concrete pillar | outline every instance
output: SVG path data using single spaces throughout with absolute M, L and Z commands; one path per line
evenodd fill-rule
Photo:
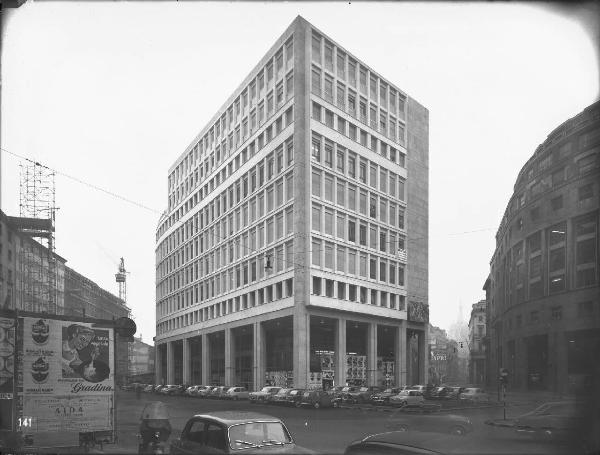
M 376 385 L 377 359 L 377 324 L 372 322 L 368 324 L 367 345 L 367 384 L 371 386 Z
M 155 347 L 155 384 L 162 384 L 163 382 L 162 360 L 163 356 L 162 351 L 162 344 L 156 344 Z
M 185 337 L 182 341 L 182 370 L 183 384 L 189 385 L 191 382 L 191 358 L 190 339 Z
M 225 385 L 229 385 L 233 386 L 235 377 L 234 371 L 235 365 L 234 357 L 233 334 L 231 329 L 228 328 L 224 330 L 225 341 L 224 345 L 225 357 Z
M 210 376 L 209 353 L 209 339 L 208 334 L 202 334 L 201 339 L 202 337 L 201 348 L 201 357 L 202 385 L 211 385 L 209 380 Z
M 419 383 L 426 384 L 428 383 L 428 359 L 429 355 L 427 347 L 428 347 L 427 342 L 426 331 L 419 331 L 418 342 L 419 368 Z
M 347 351 L 346 346 L 346 327 L 347 321 L 343 318 L 337 319 L 336 334 L 335 357 L 335 386 L 344 386 L 346 383 L 346 355 Z
M 173 384 L 174 380 L 174 345 L 173 347 L 174 342 L 171 341 L 166 343 L 167 345 L 167 375 L 166 373 L 167 384 Z
M 295 387 L 306 388 L 308 385 L 310 344 L 310 329 L 309 314 L 305 311 L 303 307 L 296 308 L 293 318 L 293 379 Z
M 406 331 L 406 326 L 404 321 L 396 328 L 395 341 L 395 386 L 402 386 L 407 385 L 407 354 Z
M 254 336 L 253 343 L 253 364 L 254 370 L 253 379 L 253 383 L 254 390 L 258 390 L 263 387 L 265 380 L 265 367 L 264 363 L 266 351 L 265 348 L 265 343 L 264 330 L 260 321 L 253 324 L 253 332 Z

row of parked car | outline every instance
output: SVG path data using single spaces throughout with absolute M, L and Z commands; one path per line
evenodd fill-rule
M 146 385 L 141 384 L 134 386 L 140 388 L 143 392 L 167 395 L 183 395 L 192 397 L 239 400 L 249 400 L 251 404 L 256 402 L 297 406 L 330 407 L 337 407 L 341 404 L 365 404 L 384 405 L 400 407 L 423 406 L 426 400 L 460 400 L 472 402 L 487 402 L 491 397 L 480 388 L 472 388 L 448 386 L 434 387 L 430 385 L 418 385 L 389 388 L 385 389 L 375 386 L 338 386 L 326 391 L 322 390 L 307 390 L 299 388 L 287 388 L 271 386 L 265 387 L 259 391 L 251 392 L 244 387 L 238 386 L 216 386 L 194 385 L 190 386 L 176 385 Z

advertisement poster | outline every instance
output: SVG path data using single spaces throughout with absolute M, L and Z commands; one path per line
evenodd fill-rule
M 9 318 L 0 318 L 0 430 L 11 430 L 12 426 L 13 395 L 15 358 L 15 319 Z
M 114 386 L 114 347 L 113 330 L 106 328 L 94 328 L 87 323 L 38 318 L 23 318 L 23 403 L 22 416 L 31 418 L 31 432 L 75 432 L 111 430 Z

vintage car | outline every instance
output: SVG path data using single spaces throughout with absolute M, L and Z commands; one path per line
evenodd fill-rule
M 302 401 L 303 393 L 306 391 L 303 389 L 299 389 L 295 388 L 290 390 L 286 397 L 287 405 L 294 406 L 296 406 L 298 402 Z
M 366 403 L 371 401 L 372 395 L 381 391 L 380 387 L 374 386 L 364 386 L 352 391 L 348 392 L 346 396 L 346 401 L 353 403 Z
M 205 398 L 209 397 L 212 390 L 216 388 L 217 387 L 211 386 L 202 386 L 196 391 L 196 396 L 200 398 Z
M 386 428 L 390 430 L 403 431 L 413 430 L 437 433 L 444 433 L 458 435 L 465 435 L 473 431 L 473 426 L 471 420 L 466 417 L 458 415 L 439 413 L 416 414 L 412 413 L 409 415 L 401 415 L 397 414 L 389 418 L 386 424 Z
M 486 402 L 490 401 L 490 396 L 483 389 L 479 388 L 466 388 L 459 396 L 460 401 L 461 400 L 475 402 Z
M 420 407 L 424 405 L 424 398 L 421 392 L 416 390 L 404 390 L 397 394 L 398 395 L 391 396 L 389 401 L 392 406 L 403 407 L 409 407 L 416 406 Z
M 296 407 L 309 406 L 318 409 L 324 407 L 333 407 L 333 401 L 331 395 L 326 392 L 322 390 L 308 390 L 303 392 L 302 397 L 300 401 L 296 402 Z
M 159 390 L 158 393 L 165 395 L 171 395 L 169 396 L 176 395 L 179 391 L 179 386 L 175 385 L 166 385 Z
M 236 401 L 242 399 L 248 399 L 249 394 L 248 390 L 244 387 L 241 387 L 237 386 L 238 387 L 233 387 L 228 390 L 227 390 L 226 394 L 223 398 L 230 399 Z
M 388 388 L 381 392 L 376 393 L 372 396 L 371 400 L 373 404 L 378 405 L 389 405 L 389 401 L 391 396 L 397 395 L 401 390 L 398 386 L 393 388 Z
M 193 455 L 238 453 L 249 454 L 283 454 L 287 453 L 302 454 L 314 453 L 309 450 L 296 445 L 289 431 L 281 420 L 275 417 L 252 412 L 234 411 L 224 411 L 205 414 L 195 415 L 186 423 L 180 437 L 172 441 L 170 447 L 170 454 L 195 454 Z
M 281 387 L 269 386 L 265 386 L 260 391 L 250 392 L 249 397 L 250 403 L 267 402 L 271 400 L 272 396 L 279 392 L 281 389 Z
M 287 404 L 287 394 L 293 390 L 292 388 L 281 388 L 277 393 L 273 395 L 269 401 L 270 404 L 276 404 L 278 405 Z

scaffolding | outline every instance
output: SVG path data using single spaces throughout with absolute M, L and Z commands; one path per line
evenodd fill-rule
M 21 245 L 18 256 L 20 262 L 18 270 L 20 271 L 20 308 L 27 311 L 44 312 L 51 314 L 62 314 L 62 306 L 58 305 L 58 288 L 57 257 L 55 253 L 55 215 L 56 211 L 55 188 L 55 172 L 38 163 L 28 162 L 20 164 L 20 217 L 14 220 L 17 229 L 23 234 Z

